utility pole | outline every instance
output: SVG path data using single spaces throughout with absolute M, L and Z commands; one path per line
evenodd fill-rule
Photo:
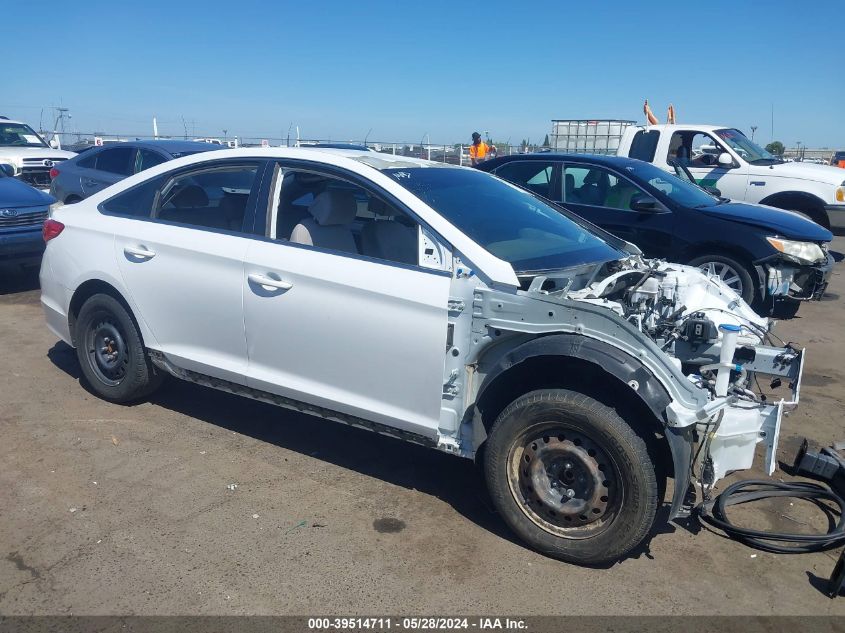
M 57 149 L 61 149 L 61 138 L 65 132 L 64 120 L 72 118 L 69 113 L 69 109 L 64 107 L 54 107 L 54 111 L 56 115 L 53 130 L 53 137 L 57 142 Z M 59 129 L 61 129 L 61 133 L 59 133 Z
M 773 143 L 775 139 L 774 136 L 774 111 L 773 102 L 771 105 L 771 140 Z

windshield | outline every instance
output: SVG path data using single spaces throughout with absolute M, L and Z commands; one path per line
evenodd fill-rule
M 749 139 L 741 132 L 735 129 L 721 129 L 714 133 L 727 144 L 742 158 L 751 164 L 767 164 L 780 163 L 782 161 L 759 146 Z
M 582 264 L 615 260 L 625 255 L 598 236 L 533 195 L 484 172 L 457 168 L 423 168 L 386 169 L 382 171 L 430 206 L 474 241 L 494 255 L 510 263 L 518 273 L 560 269 Z
M 652 187 L 661 192 L 678 205 L 689 208 L 700 208 L 719 204 L 719 198 L 707 192 L 695 183 L 671 174 L 648 163 L 638 161 L 634 164 L 626 165 L 623 169 L 639 179 L 646 182 Z M 678 171 L 675 161 L 669 162 Z M 684 169 L 678 172 L 688 177 Z
M 7 147 L 11 146 L 18 147 L 49 147 L 34 130 L 27 125 L 19 123 L 0 122 L 0 146 Z

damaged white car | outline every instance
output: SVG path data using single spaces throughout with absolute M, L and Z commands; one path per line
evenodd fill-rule
M 551 556 L 581 564 L 605 563 L 627 555 L 649 535 L 667 478 L 675 478 L 670 519 L 689 511 L 696 482 L 706 490 L 728 472 L 751 467 L 757 445 L 763 443 L 771 473 L 783 413 L 797 404 L 804 353 L 790 345 L 773 345 L 770 325 L 718 279 L 693 268 L 643 259 L 636 248 L 496 177 L 474 170 L 368 152 L 273 148 L 211 152 L 172 161 L 129 178 L 73 206 L 60 209 L 45 224 L 46 251 L 41 270 L 42 302 L 50 329 L 76 349 L 85 381 L 103 398 L 124 403 L 147 395 L 168 375 L 387 434 L 483 462 L 491 497 L 504 520 L 527 544 Z

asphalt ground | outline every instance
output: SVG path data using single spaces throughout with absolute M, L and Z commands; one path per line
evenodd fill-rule
M 691 520 L 686 526 L 659 525 L 643 548 L 624 561 L 605 568 L 578 568 L 533 553 L 513 537 L 492 509 L 477 469 L 468 460 L 172 379 L 147 402 L 124 407 L 100 401 L 81 386 L 75 353 L 47 330 L 40 309 L 36 275 L 3 270 L 0 279 L 0 614 L 343 614 L 670 614 L 845 615 L 845 596 L 832 601 L 823 593 L 839 552 L 784 556 L 755 551 Z M 778 458 L 789 465 L 802 438 L 819 447 L 845 437 L 842 413 L 845 406 L 845 262 L 838 263 L 824 302 L 803 305 L 796 318 L 777 324 L 778 335 L 808 348 L 801 407 L 784 421 Z M 807 531 L 826 525 L 821 516 L 803 502 L 780 500 L 737 509 L 732 516 L 752 526 Z M 845 252 L 845 238 L 837 237 L 832 248 Z M 763 476 L 758 469 L 739 477 Z M 774 477 L 793 479 L 781 470 Z

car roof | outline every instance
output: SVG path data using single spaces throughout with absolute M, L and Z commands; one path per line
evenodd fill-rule
M 536 153 L 521 154 L 506 156 L 501 156 L 481 163 L 482 170 L 486 166 L 494 166 L 510 162 L 521 161 L 545 161 L 568 162 L 585 162 L 600 165 L 615 166 L 613 167 L 621 168 L 634 162 L 642 162 L 635 159 L 613 155 L 607 155 L 580 153 L 569 153 L 540 152 Z
M 110 147 L 119 146 L 126 146 L 139 148 L 158 149 L 173 154 L 188 152 L 219 150 L 222 146 L 203 142 L 188 141 L 172 139 L 157 139 L 155 140 L 138 140 L 109 144 Z
M 307 148 L 343 149 L 365 151 L 370 151 L 367 147 L 363 145 L 351 143 L 333 143 L 329 142 L 323 143 L 304 143 L 300 144 L 300 147 Z

